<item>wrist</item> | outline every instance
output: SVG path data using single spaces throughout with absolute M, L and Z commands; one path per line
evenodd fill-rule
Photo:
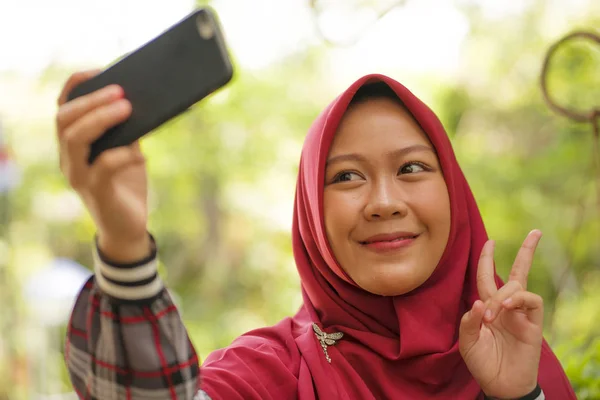
M 127 242 L 128 249 L 122 249 L 121 246 L 115 247 L 109 246 L 109 256 L 99 249 L 98 237 L 94 253 L 94 268 L 97 285 L 104 294 L 117 301 L 139 301 L 146 302 L 151 301 L 159 295 L 164 287 L 158 273 L 158 267 L 157 248 L 151 235 L 146 233 L 149 243 Z
M 97 242 L 98 250 L 101 256 L 101 257 L 114 264 L 125 264 L 137 262 L 149 257 L 153 252 L 153 245 L 149 234 L 145 233 L 143 237 L 137 240 L 126 241 L 120 240 L 114 240 L 107 236 L 100 233 L 98 233 Z
M 536 383 L 536 384 L 532 389 L 532 390 L 523 396 L 520 397 L 516 400 L 540 400 L 544 399 L 543 393 L 538 383 Z
M 487 400 L 542 400 L 545 398 L 539 384 L 536 384 L 531 390 L 522 396 L 509 399 L 504 399 L 497 397 L 489 396 L 484 393 L 484 399 Z

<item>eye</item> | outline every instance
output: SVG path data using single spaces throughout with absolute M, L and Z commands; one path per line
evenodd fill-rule
M 342 171 L 336 175 L 332 181 L 332 183 L 345 182 L 354 181 L 358 179 L 362 179 L 362 177 L 358 174 L 354 172 L 346 171 Z
M 399 172 L 402 174 L 410 174 L 427 171 L 430 170 L 423 163 L 412 161 L 414 162 L 408 162 L 401 166 Z

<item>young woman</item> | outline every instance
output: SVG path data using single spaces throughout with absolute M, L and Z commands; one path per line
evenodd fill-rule
M 76 84 L 92 76 L 87 72 L 73 75 L 64 88 L 57 117 L 62 170 L 85 203 L 98 228 L 95 276 L 85 285 L 75 304 L 66 342 L 66 359 L 73 385 L 82 399 L 405 399 L 572 399 L 576 398 L 560 364 L 542 337 L 543 299 L 527 290 L 527 277 L 541 232 L 534 230 L 526 238 L 505 285 L 495 273 L 493 259 L 494 242 L 488 240 L 477 205 L 456 160 L 447 135 L 434 113 L 401 84 L 383 75 L 368 75 L 355 82 L 320 114 L 307 135 L 300 162 L 292 236 L 295 260 L 302 283 L 303 305 L 295 316 L 243 335 L 226 348 L 214 351 L 201 366 L 175 308 L 156 271 L 157 246 L 147 232 L 146 175 L 144 161 L 137 144 L 104 152 L 91 167 L 86 164 L 88 145 L 108 128 L 126 119 L 132 110 L 119 87 L 108 87 L 65 104 L 65 95 Z

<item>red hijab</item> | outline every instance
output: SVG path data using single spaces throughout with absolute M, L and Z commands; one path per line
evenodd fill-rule
M 253 331 L 239 338 L 227 348 L 211 354 L 202 367 L 203 388 L 214 399 L 362 399 L 475 399 L 481 397 L 481 390 L 464 364 L 458 348 L 458 329 L 461 318 L 478 297 L 476 282 L 476 269 L 481 250 L 488 238 L 477 205 L 456 159 L 446 132 L 435 114 L 400 83 L 381 75 L 368 75 L 355 82 L 319 115 L 307 135 L 301 157 L 294 212 L 293 237 L 294 256 L 301 280 L 304 303 L 298 313 L 274 326 Z M 338 264 L 326 238 L 323 213 L 323 199 L 325 164 L 331 144 L 340 121 L 355 94 L 364 84 L 383 81 L 393 90 L 427 135 L 437 152 L 450 197 L 452 222 L 446 249 L 434 273 L 422 286 L 405 295 L 388 297 L 371 294 L 359 288 Z M 545 341 L 540 362 L 539 381 L 547 399 L 575 399 L 574 394 L 561 366 Z M 313 322 L 326 332 L 341 332 L 345 335 L 336 345 L 328 347 L 329 364 L 312 328 Z M 502 280 L 496 275 L 497 285 L 503 285 Z

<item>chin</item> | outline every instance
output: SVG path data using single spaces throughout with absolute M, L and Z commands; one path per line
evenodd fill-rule
M 406 294 L 414 290 L 419 287 L 428 279 L 430 274 L 426 276 L 419 274 L 415 274 L 412 269 L 404 265 L 405 268 L 401 268 L 397 265 L 387 265 L 388 268 L 378 269 L 371 269 L 368 276 L 356 277 L 355 281 L 362 289 L 374 294 L 384 296 L 397 296 Z
M 403 295 L 408 293 L 419 287 L 423 283 L 406 284 L 404 281 L 404 284 L 397 284 L 391 285 L 389 280 L 383 281 L 372 281 L 363 285 L 357 282 L 362 289 L 374 294 L 387 297 Z

